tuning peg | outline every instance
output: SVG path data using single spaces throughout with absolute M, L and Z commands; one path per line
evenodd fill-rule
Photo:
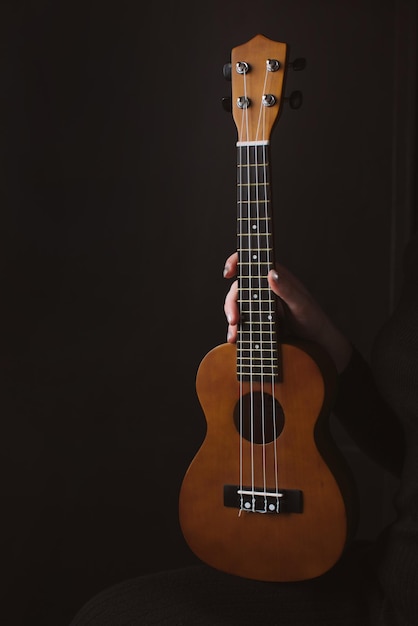
M 231 113 L 232 111 L 232 98 L 228 96 L 229 97 L 223 97 L 221 101 L 223 109 L 228 112 Z
M 295 71 L 300 71 L 306 68 L 306 58 L 301 57 L 297 57 L 294 61 L 289 63 L 289 67 L 290 67 Z
M 289 103 L 290 108 L 294 110 L 298 109 L 302 106 L 303 100 L 303 96 L 301 91 L 293 91 L 288 98 L 284 99 Z
M 226 80 L 231 81 L 232 79 L 232 64 L 230 63 L 225 63 L 223 67 L 223 75 Z

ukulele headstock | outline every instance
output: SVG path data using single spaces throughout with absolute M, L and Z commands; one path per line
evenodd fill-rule
M 273 41 L 260 34 L 246 43 L 234 48 L 231 55 L 232 107 L 233 116 L 238 132 L 238 141 L 245 142 L 268 141 L 272 130 L 278 118 L 283 98 L 282 94 L 286 69 L 287 47 L 285 43 Z

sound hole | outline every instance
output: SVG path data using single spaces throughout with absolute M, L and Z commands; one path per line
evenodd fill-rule
M 241 436 L 251 442 L 259 444 L 271 442 L 280 435 L 284 426 L 284 413 L 282 408 L 278 401 L 269 394 L 258 392 L 254 392 L 244 395 L 238 402 L 235 407 L 234 414 L 234 421 L 237 429 Z

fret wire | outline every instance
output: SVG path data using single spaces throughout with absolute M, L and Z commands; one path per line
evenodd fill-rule
M 261 347 L 257 349 L 255 348 L 251 345 L 243 347 L 242 347 L 238 351 L 238 356 L 243 355 L 243 356 L 248 355 L 253 352 L 255 355 L 260 354 L 265 355 L 270 353 L 270 357 L 267 358 L 277 359 L 276 355 L 272 356 L 271 357 L 270 342 L 265 342 Z M 267 348 L 266 346 L 267 343 Z
M 236 249 L 240 252 L 254 252 L 252 253 L 259 252 L 272 252 L 272 248 L 271 247 L 261 248 L 253 249 L 255 248 L 249 248 L 239 247 Z
M 240 353 L 239 355 L 238 353 L 238 359 L 242 364 L 244 360 L 249 360 L 253 359 L 256 362 L 260 361 L 260 362 L 269 364 L 273 364 L 277 362 L 277 358 L 275 355 L 271 355 L 268 357 L 264 355 L 263 357 L 255 355 L 244 354 Z
M 261 347 L 258 349 L 254 349 L 253 351 L 256 355 L 259 354 L 266 354 L 270 352 L 270 347 L 269 345 L 266 347 Z M 242 348 L 238 351 L 239 355 L 248 355 L 252 350 L 252 346 L 247 346 L 249 347 Z M 276 359 L 275 355 L 271 356 L 271 353 L 269 358 Z
M 265 332 L 266 334 L 267 332 L 270 338 L 272 334 L 272 328 L 274 328 L 274 324 L 272 323 L 270 328 L 269 330 L 261 329 L 258 327 L 254 328 L 254 326 L 259 326 L 254 323 L 252 332 L 256 334 Z M 243 332 L 250 333 L 250 331 L 245 330 L 241 330 L 239 327 L 238 332 Z
M 270 344 L 271 338 L 271 334 L 265 331 L 260 331 L 255 333 L 256 337 L 250 336 L 252 334 L 243 332 L 244 337 L 241 337 L 241 342 L 240 340 L 241 347 L 245 345 L 250 344 L 256 343 L 261 346 Z M 245 337 L 245 333 L 249 335 L 249 337 Z M 264 334 L 267 337 L 263 337 Z
M 238 359 L 242 361 L 243 360 L 253 358 L 257 361 L 262 359 L 261 354 L 263 354 L 263 351 L 257 351 L 255 355 L 254 354 L 250 356 L 250 351 L 247 352 L 243 351 L 238 354 Z M 277 357 L 273 354 L 271 352 L 269 356 L 264 355 L 263 360 L 267 362 L 277 362 Z M 264 350 L 265 353 L 269 352 L 268 350 Z
M 256 337 L 252 336 L 248 333 L 249 337 L 241 337 L 241 348 L 245 345 L 249 345 L 258 344 L 262 347 L 269 344 L 271 340 L 271 334 L 266 331 L 261 331 L 255 332 Z M 263 337 L 264 334 L 268 337 Z

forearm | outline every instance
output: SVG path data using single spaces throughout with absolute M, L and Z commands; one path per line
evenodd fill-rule
M 396 476 L 400 476 L 404 455 L 404 434 L 396 415 L 382 397 L 375 383 L 370 367 L 359 352 L 353 347 L 351 358 L 346 368 L 339 376 L 339 386 L 334 411 L 335 415 L 347 432 L 361 449 L 373 460 Z

